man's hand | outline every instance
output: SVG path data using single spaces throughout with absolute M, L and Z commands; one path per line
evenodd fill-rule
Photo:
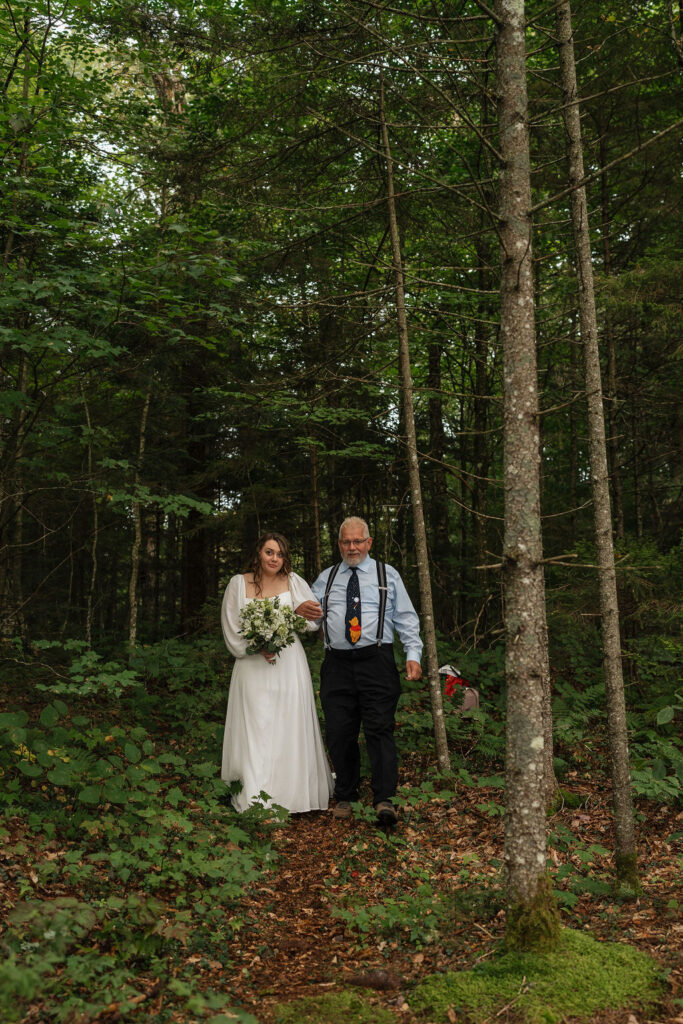
M 309 600 L 300 604 L 295 610 L 296 614 L 310 621 L 318 621 L 322 616 L 322 607 L 314 600 Z
M 413 661 L 406 661 L 406 679 L 413 681 L 417 681 L 421 679 L 422 675 L 422 670 L 419 662 Z

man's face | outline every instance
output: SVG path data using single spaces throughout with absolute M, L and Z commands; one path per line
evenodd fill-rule
M 356 566 L 362 562 L 369 551 L 372 544 L 372 537 L 363 537 L 363 528 L 359 526 L 342 528 L 341 537 L 338 543 L 342 559 L 346 565 L 351 567 Z

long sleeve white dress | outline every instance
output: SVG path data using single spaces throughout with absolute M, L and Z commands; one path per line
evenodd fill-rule
M 223 598 L 221 620 L 226 645 L 236 659 L 230 683 L 223 748 L 221 777 L 228 784 L 236 780 L 242 781 L 242 792 L 231 797 L 235 809 L 240 813 L 259 800 L 261 792 L 268 795 L 263 801 L 267 807 L 274 802 L 295 813 L 327 808 L 333 786 L 316 711 L 310 671 L 303 647 L 298 637 L 293 644 L 280 652 L 274 664 L 269 664 L 261 654 L 246 655 L 247 642 L 239 632 L 239 613 L 248 601 L 244 576 L 240 573 L 230 580 Z M 281 604 L 289 603 L 295 608 L 305 600 L 315 600 L 308 584 L 294 572 L 289 577 L 289 591 L 279 595 Z M 309 629 L 318 627 L 309 622 Z

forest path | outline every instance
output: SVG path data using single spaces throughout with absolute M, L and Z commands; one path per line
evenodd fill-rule
M 263 997 L 279 998 L 286 994 L 287 999 L 332 987 L 339 968 L 340 955 L 348 944 L 343 923 L 332 916 L 333 894 L 329 884 L 335 870 L 340 841 L 346 846 L 351 825 L 335 821 L 329 812 L 315 812 L 292 817 L 286 831 L 281 834 L 277 845 L 282 859 L 276 876 L 269 885 L 260 886 L 247 898 L 247 907 L 259 917 L 256 933 L 242 936 L 242 972 L 248 972 L 248 987 Z
M 410 989 L 422 978 L 440 971 L 466 969 L 494 954 L 504 929 L 502 872 L 503 822 L 495 810 L 500 789 L 462 788 L 455 801 L 431 799 L 406 812 L 394 830 L 379 829 L 370 810 L 347 823 L 334 820 L 330 811 L 292 816 L 275 840 L 280 860 L 272 876 L 248 890 L 244 905 L 246 923 L 229 951 L 233 963 L 230 989 L 263 1024 L 275 1022 L 277 1004 L 352 990 L 406 1024 L 415 1020 L 410 1008 Z M 655 821 L 641 821 L 639 843 L 644 865 L 644 896 L 637 902 L 614 903 L 607 892 L 597 893 L 592 882 L 610 877 L 611 820 L 605 792 L 593 785 L 586 793 L 587 803 L 581 810 L 564 809 L 552 818 L 550 856 L 555 865 L 573 863 L 576 871 L 563 885 L 578 898 L 563 916 L 567 927 L 589 928 L 597 938 L 630 942 L 652 953 L 666 966 L 675 965 L 681 934 L 671 902 L 676 888 L 675 853 L 669 838 L 681 825 L 672 809 L 657 807 Z M 576 847 L 561 849 L 571 830 L 583 852 L 593 848 L 590 860 L 577 857 Z M 601 1014 L 600 1024 L 625 1024 L 629 1014 Z M 385 907 L 385 916 L 362 918 L 363 910 Z M 499 1021 L 515 1021 L 513 1012 Z M 656 1020 L 677 1019 L 666 1014 Z
M 453 904 L 457 888 L 466 881 L 454 868 L 480 861 L 475 848 L 499 854 L 502 837 L 501 819 L 492 822 L 479 813 L 464 816 L 446 801 L 432 801 L 402 817 L 396 829 L 385 830 L 377 825 L 370 807 L 350 822 L 335 821 L 330 811 L 293 816 L 275 842 L 281 859 L 275 874 L 266 884 L 254 886 L 245 898 L 247 923 L 230 952 L 236 968 L 231 987 L 264 1024 L 271 1021 L 274 1004 L 350 988 L 394 1012 L 400 1021 L 413 1019 L 405 998 L 405 986 L 436 970 L 455 969 L 482 956 L 502 927 L 502 916 L 489 925 L 453 920 L 445 946 L 441 941 L 435 909 L 438 902 L 442 910 Z M 366 921 L 361 932 L 334 913 L 380 905 L 391 907 L 387 918 Z M 487 896 L 488 912 L 481 908 L 484 922 L 498 911 L 499 888 Z

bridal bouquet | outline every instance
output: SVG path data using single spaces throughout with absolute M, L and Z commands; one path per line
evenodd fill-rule
M 288 605 L 280 606 L 279 597 L 251 601 L 240 611 L 240 632 L 248 642 L 246 654 L 257 654 L 263 650 L 277 655 L 280 651 L 295 642 L 296 635 L 306 632 L 306 620 L 300 616 Z

